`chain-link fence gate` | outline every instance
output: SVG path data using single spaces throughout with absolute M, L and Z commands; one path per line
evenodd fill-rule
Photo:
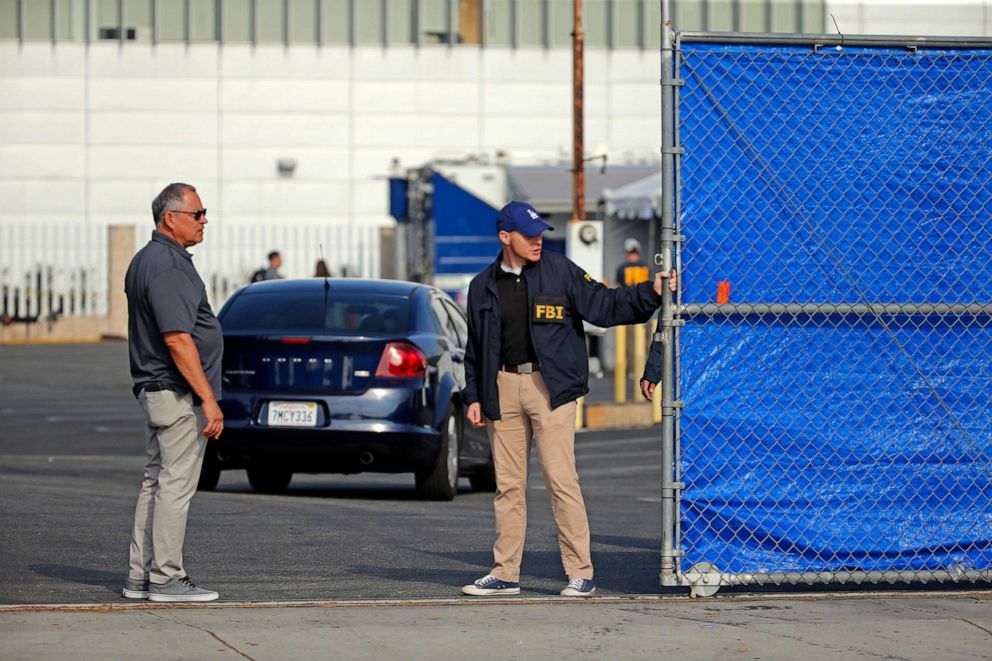
M 690 585 L 696 594 L 711 594 L 722 585 L 992 581 L 992 42 L 778 36 L 676 35 L 662 83 L 671 90 L 674 131 L 665 147 L 674 223 L 663 235 L 682 276 L 670 323 L 672 386 L 664 405 L 673 426 L 671 474 L 663 477 L 663 497 L 674 510 L 662 549 L 662 585 Z

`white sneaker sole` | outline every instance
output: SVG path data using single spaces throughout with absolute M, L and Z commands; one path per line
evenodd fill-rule
M 209 602 L 219 599 L 219 593 L 211 592 L 211 593 L 192 595 L 171 595 L 165 594 L 149 593 L 148 600 L 154 602 L 169 602 L 173 603 L 184 602 Z
M 481 589 L 473 585 L 467 585 L 462 588 L 462 593 L 471 596 L 487 596 L 510 595 L 520 595 L 520 587 L 513 588 L 495 589 Z
M 132 590 L 125 588 L 122 591 L 122 597 L 130 599 L 148 599 L 148 592 L 146 591 Z
M 597 592 L 595 587 L 588 592 L 580 592 L 569 588 L 563 589 L 560 593 L 561 596 L 570 597 L 577 597 L 584 598 L 593 596 Z

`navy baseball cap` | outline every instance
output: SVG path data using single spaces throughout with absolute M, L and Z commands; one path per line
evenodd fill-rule
M 511 232 L 516 231 L 527 237 L 534 237 L 548 230 L 553 230 L 553 227 L 543 221 L 534 207 L 524 202 L 512 201 L 503 207 L 498 213 L 496 220 L 497 230 Z

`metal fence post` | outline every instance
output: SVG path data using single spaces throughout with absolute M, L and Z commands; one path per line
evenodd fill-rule
M 676 586 L 674 537 L 676 510 L 675 506 L 677 486 L 674 479 L 675 411 L 674 392 L 674 299 L 667 286 L 662 291 L 662 304 L 654 340 L 662 345 L 662 366 L 661 377 L 654 396 L 662 398 L 662 444 L 661 499 L 662 518 L 660 583 L 664 586 Z M 673 212 L 675 179 L 674 174 L 675 140 L 674 57 L 670 0 L 662 0 L 661 51 L 662 203 L 660 268 L 668 274 L 673 268 L 674 217 Z

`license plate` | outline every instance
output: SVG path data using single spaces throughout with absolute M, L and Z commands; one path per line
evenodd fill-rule
M 313 402 L 284 402 L 274 401 L 269 403 L 268 410 L 268 426 L 314 427 L 317 423 L 317 404 Z

